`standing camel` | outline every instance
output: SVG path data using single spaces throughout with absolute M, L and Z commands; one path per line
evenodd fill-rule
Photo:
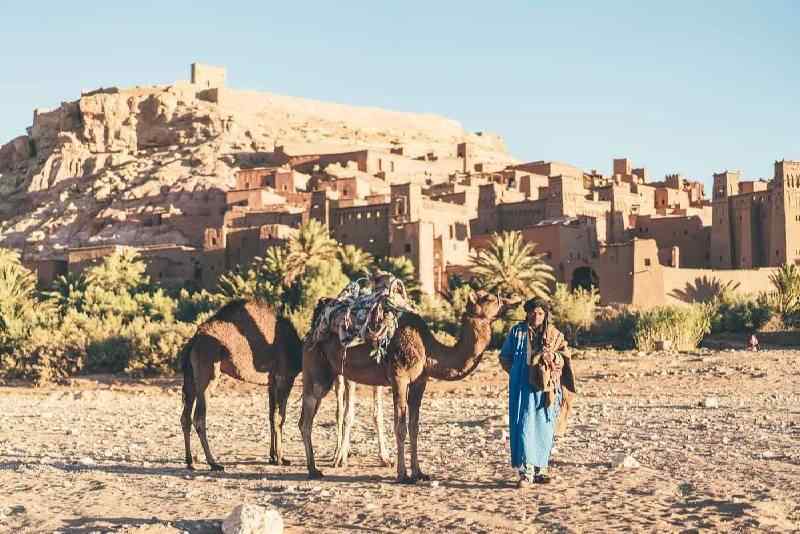
M 397 481 L 403 483 L 413 483 L 430 478 L 420 470 L 417 448 L 420 406 L 428 378 L 459 381 L 469 375 L 478 365 L 491 337 L 491 323 L 515 304 L 499 296 L 481 290 L 469 296 L 458 342 L 453 346 L 446 346 L 436 340 L 424 320 L 414 313 L 403 313 L 383 361 L 377 362 L 371 357 L 368 345 L 362 345 L 344 350 L 336 337 L 330 336 L 315 344 L 305 343 L 303 349 L 303 399 L 301 416 L 299 424 L 305 447 L 309 478 L 318 478 L 323 476 L 316 466 L 312 441 L 313 420 L 325 395 L 329 392 L 335 379 L 340 375 L 353 382 L 375 386 L 391 386 L 394 400 L 394 428 L 397 447 Z M 410 434 L 411 464 L 411 477 L 407 476 L 404 447 L 407 430 Z M 349 434 L 348 422 L 346 417 L 344 435 Z
M 217 370 L 242 381 L 268 386 L 268 396 L 270 431 L 270 463 L 274 465 L 290 465 L 284 457 L 283 442 L 283 428 L 288 398 L 296 376 L 300 373 L 302 358 L 302 343 L 291 321 L 277 315 L 272 307 L 260 301 L 235 300 L 222 307 L 216 314 L 199 326 L 197 332 L 183 347 L 181 360 L 183 375 L 183 409 L 181 419 L 185 448 L 185 459 L 188 470 L 194 469 L 190 443 L 192 420 L 211 470 L 224 470 L 223 466 L 216 461 L 209 447 L 206 425 L 206 390 L 216 376 Z M 337 419 L 337 430 L 341 437 L 344 424 L 344 408 L 340 406 Z M 386 459 L 385 445 L 382 441 L 379 445 L 382 461 Z M 379 437 L 383 435 L 382 421 L 376 419 Z M 374 399 L 378 403 L 381 399 L 376 392 Z M 191 412 L 196 400 L 193 417 Z M 381 413 L 375 407 L 373 413 Z

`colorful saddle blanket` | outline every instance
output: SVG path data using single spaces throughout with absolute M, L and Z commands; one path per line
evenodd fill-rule
M 400 280 L 390 275 L 385 275 L 374 279 L 374 287 L 370 289 L 361 285 L 362 279 L 351 282 L 345 288 L 335 299 L 325 299 L 322 310 L 317 314 L 309 332 L 309 337 L 314 343 L 322 340 L 330 333 L 337 335 L 343 346 L 348 347 L 369 343 L 372 348 L 371 354 L 376 361 L 381 361 L 385 355 L 390 341 L 395 332 L 402 313 L 413 310 L 409 302 L 404 286 Z

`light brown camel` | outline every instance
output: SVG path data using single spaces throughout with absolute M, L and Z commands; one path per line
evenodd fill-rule
M 182 351 L 183 389 L 183 409 L 181 420 L 185 446 L 185 459 L 188 470 L 193 468 L 190 440 L 192 420 L 211 470 L 223 470 L 223 466 L 215 460 L 208 443 L 206 424 L 206 390 L 216 376 L 216 369 L 242 381 L 268 386 L 268 398 L 270 429 L 270 445 L 269 462 L 274 465 L 290 465 L 283 452 L 283 426 L 285 419 L 287 402 L 293 383 L 301 368 L 302 342 L 290 321 L 277 315 L 271 306 L 259 301 L 235 300 L 222 307 L 216 314 L 199 326 L 195 335 L 187 342 Z M 337 419 L 338 435 L 343 436 L 344 408 L 340 406 Z M 388 459 L 385 445 L 382 441 L 379 445 L 382 460 Z M 383 435 L 382 421 L 377 420 L 379 437 Z M 378 403 L 381 397 L 376 393 L 374 399 Z M 192 408 L 196 401 L 196 407 L 192 419 Z M 342 448 L 340 437 L 337 450 Z M 374 408 L 374 412 L 379 413 L 380 409 Z
M 350 445 L 350 435 L 355 416 L 356 383 L 339 375 L 335 382 L 335 388 L 337 399 L 337 443 L 332 467 L 347 467 Z M 387 450 L 383 424 L 383 404 L 382 397 L 383 387 L 373 386 L 372 405 L 372 419 L 376 429 L 379 449 L 379 460 L 382 466 L 388 466 L 393 465 Z
M 316 466 L 312 441 L 313 420 L 324 397 L 330 390 L 334 381 L 340 374 L 352 382 L 376 386 L 391 386 L 394 400 L 394 428 L 397 447 L 397 481 L 405 484 L 429 479 L 419 467 L 417 443 L 421 402 L 428 379 L 459 380 L 469 375 L 478 365 L 491 337 L 491 323 L 516 303 L 481 290 L 470 295 L 462 323 L 460 338 L 454 346 L 446 346 L 437 341 L 422 318 L 412 313 L 403 314 L 383 360 L 379 364 L 369 355 L 370 349 L 365 344 L 343 350 L 337 337 L 331 336 L 315 344 L 305 343 L 303 349 L 303 405 L 299 424 L 305 447 L 309 479 L 323 476 Z M 410 434 L 411 464 L 411 476 L 407 477 L 404 446 L 407 429 Z

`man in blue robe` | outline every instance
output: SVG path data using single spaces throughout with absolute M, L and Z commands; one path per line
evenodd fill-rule
M 526 320 L 512 327 L 501 349 L 500 360 L 502 366 L 509 374 L 509 414 L 511 465 L 519 471 L 520 477 L 518 487 L 523 488 L 532 483 L 549 483 L 547 469 L 555 435 L 563 432 L 575 389 L 570 359 L 566 353 L 567 345 L 562 333 L 550 324 L 550 311 L 547 302 L 532 298 L 525 303 Z

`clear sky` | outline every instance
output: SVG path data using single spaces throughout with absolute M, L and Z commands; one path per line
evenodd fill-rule
M 80 89 L 170 82 L 187 78 L 191 61 L 227 66 L 229 86 L 347 103 L 440 114 L 460 121 L 467 129 L 492 131 L 503 135 L 512 154 L 523 160 L 553 159 L 609 173 L 613 157 L 631 157 L 635 166 L 647 166 L 654 181 L 671 171 L 708 181 L 713 171 L 740 168 L 748 178 L 771 177 L 774 159 L 800 159 L 800 1 L 634 2 L 451 1 L 447 0 L 275 2 L 271 1 L 48 1 L 7 3 L 0 11 L 0 143 L 25 132 L 35 107 L 51 107 L 79 97 Z

